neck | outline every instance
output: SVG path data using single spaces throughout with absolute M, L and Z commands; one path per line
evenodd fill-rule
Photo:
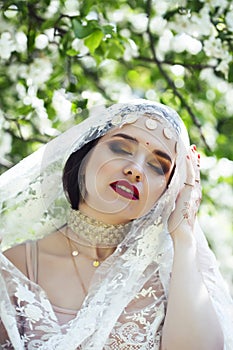
M 81 202 L 79 205 L 79 209 L 83 214 L 95 219 L 105 224 L 116 225 L 122 224 L 123 225 L 129 223 L 130 221 L 127 217 L 127 219 L 122 215 L 118 212 L 117 214 L 111 213 L 106 213 L 100 212 L 90 206 L 88 206 L 85 202 Z

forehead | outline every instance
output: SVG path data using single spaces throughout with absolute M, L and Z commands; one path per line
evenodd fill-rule
M 125 124 L 120 127 L 116 127 L 107 132 L 102 138 L 102 142 L 106 141 L 113 138 L 118 134 L 125 134 L 129 135 L 134 138 L 141 144 L 148 146 L 153 149 L 159 149 L 168 152 L 171 156 L 175 156 L 176 151 L 175 150 L 176 143 L 178 138 L 175 131 L 173 131 L 169 124 L 162 120 L 156 120 L 156 129 L 148 129 L 146 122 L 151 117 L 144 116 L 140 116 L 136 121 L 130 124 Z M 165 135 L 168 128 L 170 133 L 171 138 L 167 138 Z

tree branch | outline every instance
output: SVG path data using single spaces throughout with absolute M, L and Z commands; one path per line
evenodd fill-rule
M 12 137 L 21 141 L 26 142 L 36 142 L 44 144 L 48 142 L 49 141 L 45 138 L 32 137 L 27 139 L 26 140 L 22 134 L 22 133 L 19 122 L 17 118 L 11 118 L 9 117 L 5 114 L 3 114 L 5 120 L 15 123 L 16 127 L 18 131 L 19 135 L 16 135 L 13 130 L 9 128 L 10 129 L 5 130 L 5 132 L 9 133 Z M 38 131 L 32 123 L 34 130 L 39 133 L 39 129 Z
M 201 70 L 202 69 L 210 68 L 214 70 L 217 66 L 218 65 L 212 66 L 214 65 L 204 64 L 206 65 L 193 63 L 177 62 L 167 60 L 161 61 L 158 60 L 159 63 L 160 61 L 160 64 L 175 65 L 181 65 L 186 68 L 190 70 L 193 69 Z M 154 63 L 154 58 L 147 57 L 143 56 L 139 56 L 134 59 L 142 61 L 146 62 L 153 63 Z
M 193 112 L 191 108 L 188 104 L 184 98 L 180 93 L 176 87 L 174 83 L 162 66 L 163 64 L 157 57 L 154 45 L 154 42 L 152 34 L 150 30 L 150 24 L 151 4 L 151 0 L 147 0 L 147 11 L 148 21 L 147 32 L 149 39 L 150 44 L 150 48 L 152 53 L 154 63 L 156 64 L 161 74 L 167 82 L 170 87 L 172 90 L 175 96 L 177 96 L 188 113 L 196 126 L 198 129 L 200 133 L 201 138 L 204 144 L 209 151 L 211 151 L 210 147 L 207 142 L 203 133 L 201 124 L 199 120 Z

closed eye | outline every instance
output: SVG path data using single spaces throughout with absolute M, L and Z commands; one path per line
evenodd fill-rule
M 128 148 L 128 147 L 121 142 L 115 141 L 109 143 L 109 147 L 111 151 L 117 154 L 123 154 L 132 155 L 131 151 Z
M 165 173 L 165 172 L 162 167 L 151 163 L 148 163 L 148 164 L 151 168 L 152 170 L 156 172 L 156 173 L 160 175 L 164 175 Z

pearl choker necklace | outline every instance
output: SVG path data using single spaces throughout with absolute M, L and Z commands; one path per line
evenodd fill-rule
M 66 236 L 76 243 L 85 244 L 92 246 L 103 248 L 112 247 L 116 247 L 120 243 L 121 243 L 129 231 L 131 226 L 131 222 L 124 224 L 113 225 L 104 223 L 81 213 L 79 210 L 75 210 L 71 209 L 67 224 L 70 229 L 66 234 Z

